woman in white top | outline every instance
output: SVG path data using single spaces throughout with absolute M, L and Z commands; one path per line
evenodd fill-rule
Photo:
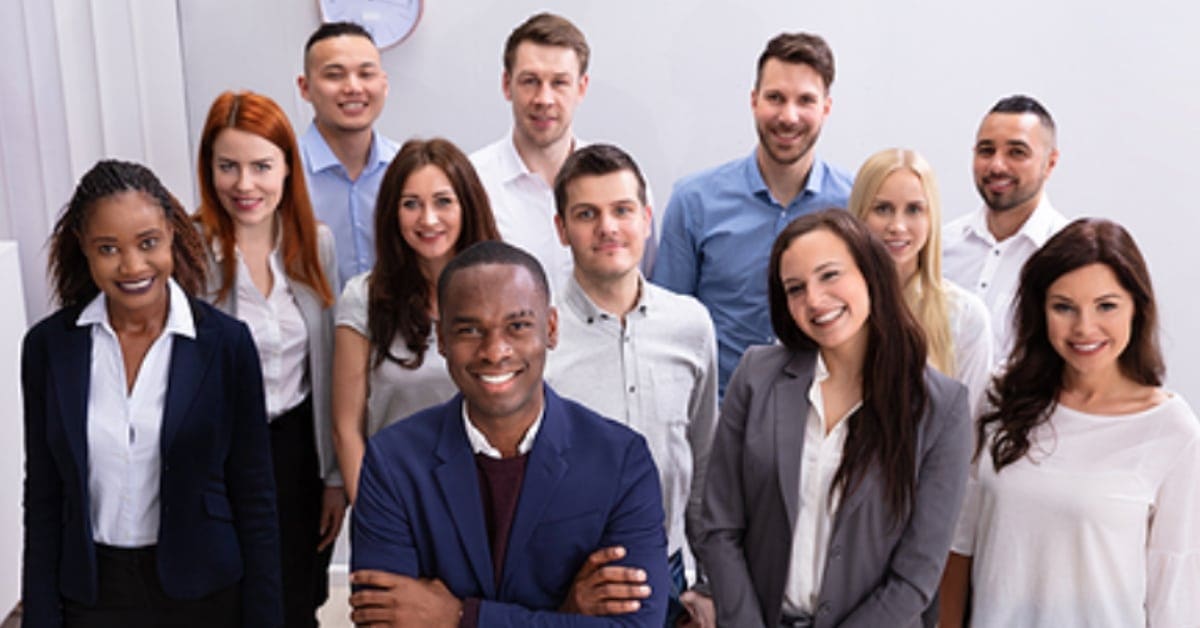
M 328 282 L 337 276 L 332 232 L 316 222 L 307 193 L 299 150 L 287 117 L 275 102 L 260 94 L 224 92 L 212 103 L 202 134 L 198 162 L 201 202 L 196 218 L 209 250 L 209 298 L 219 308 L 248 323 L 261 358 L 276 481 L 282 553 L 283 594 L 287 627 L 316 626 L 315 612 L 327 597 L 327 569 L 346 504 L 332 446 L 330 386 L 332 355 L 333 294 Z
M 1164 367 L 1157 343 L 1156 306 L 1146 265 L 1130 235 L 1116 223 L 1097 219 L 1080 219 L 1063 228 L 1024 264 L 1016 300 L 1016 343 L 1003 375 L 997 378 L 979 427 L 979 446 L 943 587 L 942 626 L 961 626 L 967 591 L 971 590 L 971 625 L 987 627 L 1196 626 L 1200 615 L 1200 423 L 1182 398 L 1161 388 Z
M 25 541 L 22 568 L 23 626 L 131 628 L 239 626 L 281 627 L 278 533 L 259 365 L 247 327 L 194 297 L 204 286 L 203 246 L 185 211 L 148 169 L 135 163 L 107 160 L 95 164 L 82 178 L 52 234 L 49 261 L 54 290 L 62 308 L 27 332 L 22 354 L 22 389 L 25 408 Z
M 963 382 L 969 389 L 972 416 L 978 415 L 994 359 L 988 310 L 979 298 L 944 278 L 941 271 L 941 215 L 940 196 L 932 168 L 920 154 L 912 150 L 892 148 L 875 153 L 864 162 L 857 173 L 847 208 L 887 245 L 904 286 L 906 301 L 920 323 L 927 338 L 930 363 L 940 371 Z
M 367 438 L 382 428 L 427 407 L 444 402 L 457 392 L 440 354 L 434 348 L 433 322 L 436 309 L 436 283 L 443 267 L 459 251 L 479 241 L 499 239 L 486 192 L 468 158 L 452 142 L 439 138 L 409 141 L 403 145 L 385 172 L 377 197 L 374 223 L 376 258 L 374 269 L 348 280 L 337 308 L 334 363 L 333 438 L 349 498 L 354 500 Z

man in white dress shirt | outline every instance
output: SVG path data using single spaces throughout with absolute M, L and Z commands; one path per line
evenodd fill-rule
M 673 626 L 686 607 L 695 625 L 712 626 L 711 602 L 695 592 L 686 592 L 685 565 L 692 565 L 689 538 L 697 532 L 703 481 L 717 418 L 717 376 L 715 332 L 706 308 L 693 297 L 676 294 L 646 281 L 639 268 L 653 215 L 647 201 L 645 180 L 632 157 L 615 145 L 593 144 L 574 151 L 559 171 L 554 188 L 557 211 L 554 221 L 561 241 L 570 247 L 575 265 L 558 298 L 559 344 L 548 356 L 546 379 L 559 393 L 636 430 L 646 438 L 660 478 L 672 580 L 667 626 Z M 638 584 L 621 580 L 626 570 L 584 569 L 584 586 L 577 581 L 576 594 L 581 594 L 587 583 Z
M 587 72 L 590 50 L 584 35 L 573 23 L 558 15 L 539 13 L 529 18 L 511 32 L 505 44 L 503 57 L 502 92 L 512 106 L 513 124 L 510 132 L 496 142 L 473 153 L 470 157 L 488 193 L 497 226 L 503 239 L 531 253 L 541 262 L 556 293 L 560 289 L 571 270 L 571 256 L 568 248 L 559 242 L 553 225 L 554 207 L 552 184 L 567 156 L 579 145 L 572 128 L 574 111 L 586 95 L 589 79 Z
M 950 221 L 943 230 L 943 272 L 947 278 L 979 296 L 990 310 L 994 342 L 997 361 L 1004 362 L 1012 348 L 1013 336 L 1011 308 L 1021 269 L 1027 259 L 1055 233 L 1068 223 L 1066 218 L 1054 209 L 1045 197 L 1044 186 L 1058 160 L 1055 124 L 1050 114 L 1037 100 L 1025 95 L 1014 95 L 1002 99 L 993 106 L 980 125 L 973 150 L 973 173 L 976 186 L 984 203 L 984 207 Z

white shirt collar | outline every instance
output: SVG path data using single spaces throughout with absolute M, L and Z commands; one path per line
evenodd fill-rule
M 477 454 L 482 454 L 490 458 L 497 459 L 502 459 L 501 452 L 490 443 L 482 432 L 469 419 L 466 399 L 464 399 L 461 406 L 461 414 L 467 436 L 473 452 Z M 526 455 L 532 448 L 544 416 L 545 406 L 543 401 L 543 406 L 535 420 L 518 444 L 517 455 Z
M 1007 240 L 1021 237 L 1025 238 L 1039 248 L 1058 230 L 1054 218 L 1056 212 L 1048 200 L 1048 196 L 1044 192 L 1038 204 L 1017 232 Z M 998 243 L 986 224 L 989 210 L 985 205 L 972 216 L 965 226 L 968 232 L 992 245 Z
M 504 149 L 500 154 L 500 163 L 504 182 L 509 182 L 524 176 L 538 176 L 531 172 L 521 157 L 515 144 L 515 128 L 510 128 L 504 143 Z M 572 134 L 572 152 L 588 144 Z
M 1040 248 L 1059 228 L 1054 219 L 1056 212 L 1050 203 L 1047 197 L 1044 193 L 1038 205 L 1019 231 L 1018 235 L 1023 235 Z
M 168 278 L 168 306 L 167 317 L 162 333 L 172 333 L 194 339 L 196 335 L 194 321 L 186 295 L 173 278 Z M 76 322 L 77 327 L 98 324 L 110 332 L 115 333 L 109 319 L 105 294 L 101 291 L 81 312 Z
M 808 397 L 811 409 L 816 415 L 822 425 L 825 421 L 823 395 L 820 385 L 829 378 L 830 374 L 821 354 L 817 350 L 814 371 L 814 376 L 808 392 Z M 862 406 L 861 398 L 847 411 L 845 416 L 849 417 Z M 833 430 L 843 429 L 847 421 L 841 420 Z

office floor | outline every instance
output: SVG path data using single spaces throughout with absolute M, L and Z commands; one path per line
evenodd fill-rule
M 348 600 L 350 593 L 348 583 L 349 545 L 349 517 L 348 515 L 336 542 L 329 572 L 329 597 L 326 603 L 318 610 L 318 620 L 321 628 L 354 628 L 349 618 L 350 608 Z
M 350 608 L 348 600 L 350 594 L 345 572 L 331 571 L 330 577 L 329 600 L 318 610 L 318 617 L 319 625 L 323 628 L 354 628 L 349 618 Z

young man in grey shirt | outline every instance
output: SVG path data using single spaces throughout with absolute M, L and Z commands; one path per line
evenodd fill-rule
M 632 427 L 645 437 L 659 471 L 672 573 L 677 580 L 673 598 L 685 589 L 683 564 L 692 562 L 687 543 L 698 517 L 705 468 L 715 428 L 717 409 L 717 376 L 715 333 L 708 312 L 698 300 L 648 283 L 638 269 L 652 222 L 644 178 L 631 156 L 613 145 L 593 144 L 575 151 L 559 170 L 554 187 L 556 210 L 555 223 L 561 243 L 570 247 L 575 266 L 559 298 L 559 345 L 549 356 L 545 379 L 557 390 L 603 415 Z M 601 550 L 580 575 L 600 588 L 611 584 L 609 599 L 623 597 L 611 592 L 621 586 L 623 571 L 603 569 L 606 559 L 619 557 Z M 702 624 L 706 599 L 694 592 L 682 593 L 682 606 L 672 604 L 676 617 L 686 609 Z M 577 581 L 576 591 L 588 590 Z

